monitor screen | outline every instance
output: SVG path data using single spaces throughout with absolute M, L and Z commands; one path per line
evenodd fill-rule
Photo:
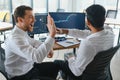
M 35 13 L 35 20 L 34 27 L 32 32 L 29 32 L 29 34 L 34 34 L 47 33 L 48 31 L 46 24 L 47 24 L 47 15 L 49 14 L 45 13 Z
M 69 12 L 51 12 L 49 13 L 54 20 L 56 27 L 61 28 L 63 28 L 74 29 L 72 28 L 77 29 L 84 30 L 85 28 L 85 13 L 81 13 Z

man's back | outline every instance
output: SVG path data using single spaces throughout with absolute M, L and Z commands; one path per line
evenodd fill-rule
M 97 53 L 101 51 L 106 50 L 112 47 L 113 47 L 114 37 L 114 35 L 112 31 L 110 30 L 105 29 L 98 32 L 94 33 L 93 33 L 88 36 L 81 41 L 80 46 L 76 54 L 77 56 L 75 60 L 73 61 L 69 60 L 69 64 L 70 64 L 69 66 L 72 72 L 76 75 L 81 75 L 83 71 L 84 71 L 86 66 L 92 61 Z

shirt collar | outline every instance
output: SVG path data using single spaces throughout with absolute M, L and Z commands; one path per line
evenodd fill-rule
M 100 31 L 95 33 L 93 33 L 86 38 L 89 38 L 102 35 L 105 34 L 105 30 Z
M 27 33 L 27 31 L 24 31 L 17 26 L 15 26 L 14 31 L 18 31 L 16 32 L 19 33 L 22 35 L 26 35 Z

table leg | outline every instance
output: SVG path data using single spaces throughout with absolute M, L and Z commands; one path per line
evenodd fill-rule
M 76 48 L 73 48 L 73 53 L 76 54 Z

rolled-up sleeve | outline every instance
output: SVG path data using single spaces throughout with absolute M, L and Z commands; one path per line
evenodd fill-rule
M 45 57 L 50 51 L 53 47 L 54 45 L 55 40 L 51 37 L 49 36 L 45 41 L 44 43 L 43 43 L 38 47 L 39 53 L 36 52 L 34 55 L 33 60 L 34 58 L 34 61 L 39 63 L 42 62 Z
M 50 50 L 52 49 L 55 41 L 52 37 L 49 36 L 44 43 L 40 44 L 38 47 L 34 47 L 27 42 L 28 41 L 23 38 L 18 37 L 20 38 L 19 39 L 17 38 L 13 38 L 12 43 L 13 44 L 8 43 L 12 46 L 13 46 L 15 47 L 10 47 L 11 51 L 15 53 L 15 54 L 20 56 L 24 59 L 28 60 L 29 61 L 33 61 L 39 63 L 41 63 Z
M 73 29 L 69 29 L 68 35 L 71 36 L 78 38 L 85 38 L 92 33 L 88 30 L 83 30 Z

